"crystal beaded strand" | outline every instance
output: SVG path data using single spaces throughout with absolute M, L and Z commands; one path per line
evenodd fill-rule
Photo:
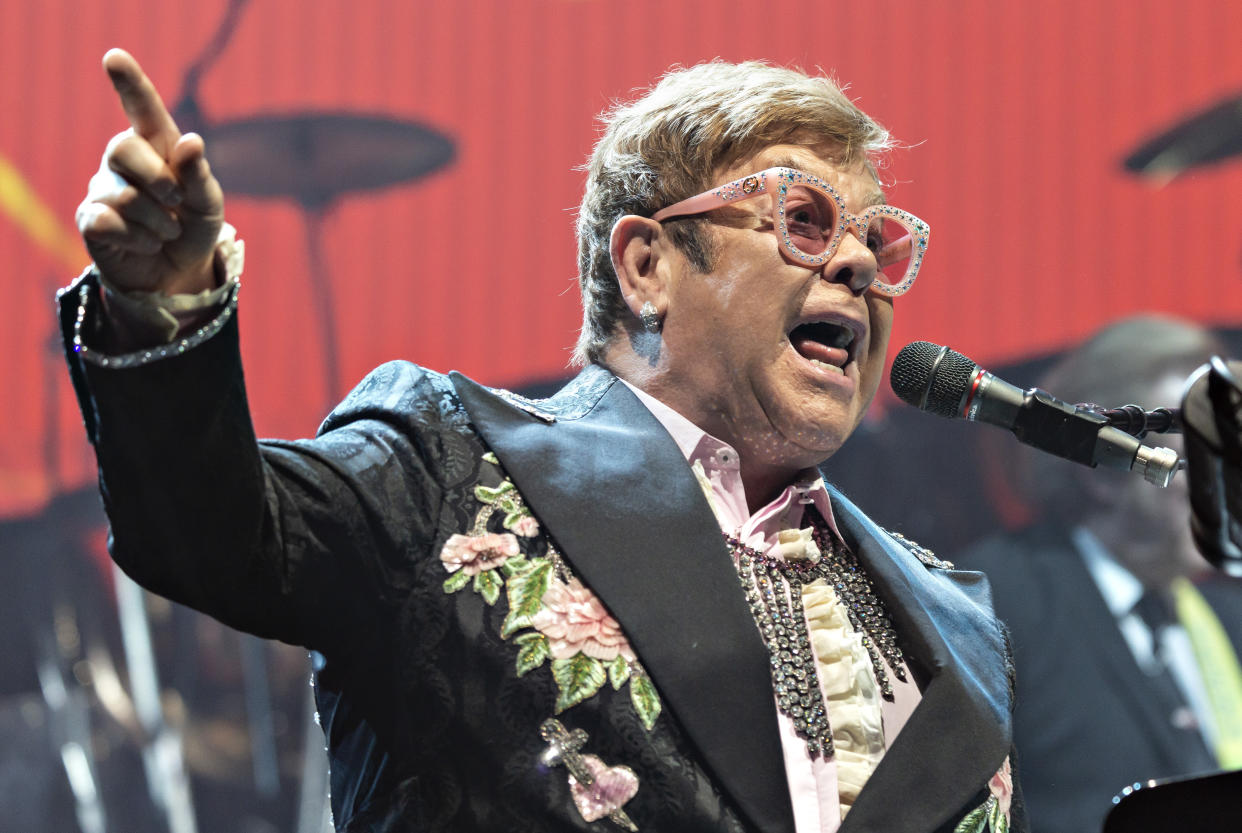
M 874 593 L 872 585 L 855 556 L 823 530 L 821 521 L 813 524 L 813 537 L 822 555 L 818 563 L 792 563 L 770 557 L 727 535 L 726 540 L 736 560 L 738 574 L 746 599 L 769 654 L 774 691 L 780 711 L 790 718 L 798 735 L 803 738 L 812 757 L 833 755 L 831 728 L 821 692 L 802 601 L 802 586 L 821 578 L 832 588 L 868 653 L 882 698 L 893 701 L 894 695 L 887 668 L 901 681 L 907 681 L 902 651 L 884 605 Z
M 737 572 L 753 615 L 770 655 L 771 674 L 779 710 L 789 717 L 799 737 L 804 738 L 810 757 L 829 756 L 834 752 L 831 730 L 821 694 L 801 601 L 801 582 L 788 587 L 779 571 L 761 554 L 731 539 L 730 543 L 737 558 Z

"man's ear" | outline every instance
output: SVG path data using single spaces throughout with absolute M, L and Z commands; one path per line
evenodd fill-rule
M 661 225 L 653 220 L 635 215 L 624 215 L 613 225 L 610 242 L 610 256 L 624 301 L 636 319 L 645 302 L 650 302 L 654 307 L 662 319 L 667 307 L 666 299 L 668 274 L 668 264 L 662 254 L 666 249 Z

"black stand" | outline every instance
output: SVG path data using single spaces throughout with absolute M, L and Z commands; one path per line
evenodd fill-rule
M 1192 377 L 1183 400 L 1182 413 L 1192 514 L 1192 529 L 1197 547 L 1207 560 L 1228 574 L 1242 576 L 1242 381 L 1242 362 L 1223 360 L 1217 356 Z

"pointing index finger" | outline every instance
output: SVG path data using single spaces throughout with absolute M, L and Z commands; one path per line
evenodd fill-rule
M 143 72 L 136 60 L 123 49 L 111 49 L 104 55 L 103 65 L 119 97 L 127 118 L 137 134 L 147 140 L 166 160 L 180 136 L 180 131 L 164 105 L 156 88 Z

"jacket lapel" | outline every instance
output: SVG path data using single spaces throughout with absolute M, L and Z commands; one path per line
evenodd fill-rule
M 601 367 L 590 367 L 553 399 L 528 404 L 489 390 L 454 372 L 452 380 L 474 424 L 580 578 L 601 598 L 621 625 L 665 701 L 706 762 L 713 776 L 754 827 L 774 833 L 793 833 L 793 819 L 780 744 L 769 671 L 769 659 L 747 606 L 719 527 L 679 449 L 661 425 L 623 384 Z
M 932 830 L 962 811 L 1000 767 L 1011 746 L 1012 729 L 1004 642 L 991 611 L 989 588 L 982 573 L 927 568 L 834 490 L 833 508 L 841 534 L 870 575 L 877 592 L 887 606 L 906 653 L 931 675 L 918 706 L 868 781 L 840 828 L 840 833 L 869 830 L 903 833 Z

